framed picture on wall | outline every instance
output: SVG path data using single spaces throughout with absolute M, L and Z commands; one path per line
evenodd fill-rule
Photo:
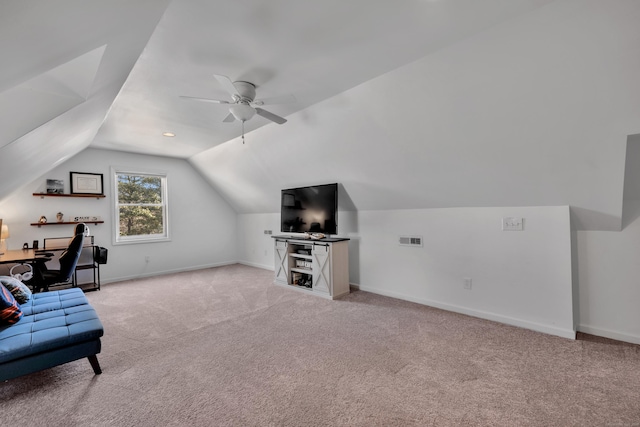
M 71 194 L 104 194 L 103 181 L 103 174 L 76 172 L 70 172 L 71 190 Z
M 63 180 L 53 179 L 47 179 L 46 182 L 46 190 L 48 194 L 63 194 L 64 192 L 64 184 Z

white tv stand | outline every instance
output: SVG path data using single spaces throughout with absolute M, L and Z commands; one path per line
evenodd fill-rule
M 272 236 L 275 240 L 275 283 L 294 289 L 331 299 L 336 299 L 349 293 L 348 238 L 305 239 L 300 237 L 282 236 Z

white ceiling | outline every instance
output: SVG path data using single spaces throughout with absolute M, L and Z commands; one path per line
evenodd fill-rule
M 214 78 L 214 74 L 226 75 L 234 81 L 248 81 L 256 84 L 258 98 L 292 94 L 297 102 L 263 107 L 285 117 L 382 74 L 549 2 L 550 0 L 405 0 L 398 1 L 344 0 L 305 1 L 295 0 L 262 1 L 256 0 L 213 2 L 209 0 L 174 0 L 167 9 L 113 104 L 92 145 L 96 147 L 187 158 L 241 135 L 241 123 L 222 123 L 229 110 L 225 106 L 183 100 L 180 95 L 229 100 L 228 95 Z M 244 125 L 246 133 L 261 126 L 278 126 L 257 115 Z M 170 141 L 160 135 L 165 131 L 174 132 L 178 137 Z

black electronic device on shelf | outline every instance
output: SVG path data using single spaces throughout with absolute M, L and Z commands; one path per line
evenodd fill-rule
M 332 184 L 319 185 L 281 190 L 281 231 L 292 233 L 310 233 L 337 234 L 338 184 Z

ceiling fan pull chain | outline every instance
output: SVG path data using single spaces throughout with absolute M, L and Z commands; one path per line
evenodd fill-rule
M 241 123 L 242 123 L 242 141 L 243 145 L 245 144 L 244 135 L 244 121 L 245 123 L 244 119 Z

